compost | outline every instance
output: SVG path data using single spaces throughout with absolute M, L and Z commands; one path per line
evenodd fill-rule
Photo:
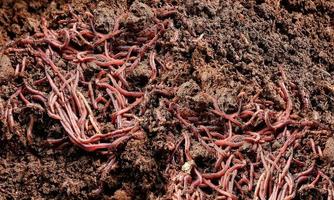
M 42 1 L 1 1 L 0 28 L 0 199 L 232 199 L 334 199 L 334 140 L 333 136 L 334 120 L 334 52 L 333 23 L 334 3 L 330 1 L 289 1 L 196 1 L 105 1 L 75 0 L 70 2 Z

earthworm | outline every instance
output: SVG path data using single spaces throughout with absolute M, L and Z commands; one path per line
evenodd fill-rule
M 119 85 L 113 77 L 109 74 L 106 75 L 110 78 L 110 79 L 115 87 L 119 92 L 120 93 L 125 96 L 137 97 L 141 97 L 145 94 L 142 92 L 132 92 L 125 90 L 119 86 Z
M 224 188 L 222 189 L 227 189 L 228 187 L 228 183 L 231 173 L 236 170 L 237 171 L 239 169 L 243 168 L 246 164 L 246 162 L 243 162 L 245 163 L 235 165 L 228 169 L 228 171 L 227 169 L 225 174 L 224 176 L 223 183 L 222 187 Z
M 285 176 L 286 178 L 286 174 L 287 174 L 290 167 L 293 156 L 292 154 L 291 154 L 284 168 L 283 169 L 281 175 L 280 173 L 278 184 L 279 184 L 279 188 L 282 186 L 283 182 L 282 182 L 284 178 Z
M 323 157 L 323 153 L 320 146 L 317 146 L 317 147 L 319 154 L 320 157 Z
M 27 130 L 27 139 L 29 144 L 32 144 L 32 132 L 34 124 L 36 120 L 34 116 L 32 115 L 30 115 L 30 119 L 29 124 Z
M 313 138 L 311 138 L 310 141 L 312 149 L 315 155 L 317 155 L 318 154 L 316 150 L 315 144 Z
M 129 105 L 128 107 L 124 108 L 123 109 L 113 113 L 112 116 L 112 122 L 115 122 L 116 117 L 119 115 L 121 115 L 127 112 L 132 109 L 138 105 L 142 102 L 143 98 L 141 97 L 142 98 L 137 98 L 136 101 Z
M 182 134 L 184 138 L 185 142 L 185 148 L 184 146 L 185 150 L 185 154 L 188 161 L 192 160 L 192 158 L 190 154 L 190 148 L 191 144 L 189 135 L 188 134 L 188 133 L 183 132 Z
M 203 178 L 210 179 L 215 179 L 220 178 L 225 175 L 225 174 L 228 169 L 228 166 L 229 168 L 231 162 L 234 157 L 233 153 L 228 159 L 226 162 L 225 166 L 224 167 L 224 168 L 217 172 L 213 173 L 206 173 L 202 174 Z
M 317 176 L 316 177 L 309 185 L 309 187 L 314 188 L 315 187 L 317 182 L 318 182 L 320 178 L 320 174 L 321 173 L 317 172 Z
M 232 200 L 236 200 L 238 199 L 234 194 L 227 192 L 223 190 L 211 183 L 212 182 L 206 179 L 203 179 L 203 182 L 211 188 L 219 193 L 228 197 L 232 199 Z
M 122 33 L 122 31 L 120 30 L 116 30 L 106 35 L 102 36 L 102 38 L 101 38 L 94 43 L 94 46 L 96 46 L 102 43 L 106 40 L 110 39 Z
M 17 64 L 15 68 L 14 76 L 18 76 L 19 74 L 20 68 L 20 64 Z
M 315 162 L 313 162 L 310 167 L 306 170 L 297 174 L 296 177 L 298 178 L 302 176 L 306 176 L 310 174 L 314 169 L 315 165 Z
M 151 79 L 151 81 L 156 79 L 157 75 L 157 70 L 155 62 L 154 58 L 155 60 L 155 52 L 152 51 L 150 54 L 149 58 L 149 62 L 152 70 Z

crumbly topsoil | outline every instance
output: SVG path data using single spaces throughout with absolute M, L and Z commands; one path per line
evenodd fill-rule
M 157 1 L 141 0 L 152 7 L 167 4 L 177 7 L 178 13 L 172 16 L 174 29 L 166 32 L 156 47 L 158 57 L 167 69 L 160 73 L 155 83 L 148 83 L 147 88 L 152 84 L 161 84 L 179 88 L 176 94 L 180 100 L 180 104 L 190 105 L 193 110 L 200 112 L 208 106 L 205 98 L 199 94 L 204 92 L 217 97 L 219 105 L 227 112 L 235 111 L 239 105 L 237 95 L 241 92 L 254 95 L 262 90 L 261 97 L 274 102 L 277 110 L 284 108 L 284 103 L 275 90 L 275 86 L 280 75 L 279 66 L 285 70 L 287 80 L 296 86 L 290 90 L 294 106 L 294 113 L 320 122 L 331 130 L 334 130 L 334 5 L 333 1 L 319 0 L 286 0 L 276 1 L 272 0 L 240 1 L 228 0 L 224 1 L 178 0 Z M 70 144 L 64 146 L 60 149 L 55 149 L 46 144 L 47 130 L 56 132 L 61 128 L 49 121 L 35 127 L 34 144 L 28 145 L 25 138 L 7 133 L 0 121 L 0 199 L 155 199 L 159 198 L 170 199 L 167 186 L 169 181 L 165 174 L 171 149 L 170 145 L 179 142 L 169 128 L 174 120 L 161 101 L 169 97 L 152 93 L 142 107 L 146 108 L 145 115 L 141 116 L 143 129 L 148 133 L 143 140 L 131 140 L 117 152 L 118 167 L 106 175 L 101 174 L 99 168 L 108 161 L 108 157 L 86 152 Z M 44 0 L 36 1 L 0 1 L 0 48 L 7 42 L 36 32 L 42 15 L 51 23 L 55 14 L 62 13 L 66 6 L 65 1 L 52 1 Z M 98 28 L 108 31 L 119 14 L 128 10 L 134 1 L 104 1 L 74 0 L 69 4 L 78 12 L 83 12 L 88 9 L 95 15 Z M 334 178 L 333 157 L 333 133 L 325 135 L 312 135 L 316 144 L 324 149 L 324 158 L 318 160 L 318 165 L 326 171 L 330 178 Z M 12 93 L 10 82 L 14 72 L 5 57 L 0 57 L 0 102 L 9 97 L 3 96 Z M 194 144 L 191 153 L 193 157 L 201 157 L 203 168 L 210 159 L 210 155 L 198 145 Z M 322 199 L 319 191 L 313 189 L 297 194 L 296 199 L 304 199 L 312 197 Z M 146 79 L 144 66 L 136 71 L 139 83 Z

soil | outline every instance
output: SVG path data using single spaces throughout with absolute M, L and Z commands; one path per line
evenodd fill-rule
M 108 157 L 93 153 L 88 153 L 70 144 L 65 145 L 60 149 L 54 148 L 45 142 L 46 136 L 60 129 L 59 125 L 42 117 L 35 130 L 34 141 L 31 145 L 18 134 L 9 134 L 0 119 L 0 199 L 168 199 L 172 199 L 168 187 L 170 180 L 165 173 L 169 165 L 169 156 L 173 151 L 181 136 L 173 133 L 182 129 L 177 125 L 177 118 L 170 113 L 164 101 L 176 96 L 180 105 L 190 105 L 183 112 L 189 117 L 193 116 L 193 112 L 202 113 L 211 106 L 204 92 L 216 97 L 221 108 L 228 114 L 238 110 L 239 99 L 238 95 L 243 92 L 251 97 L 261 90 L 261 98 L 274 102 L 274 110 L 284 110 L 284 102 L 275 89 L 280 76 L 280 68 L 284 68 L 293 102 L 293 113 L 309 119 L 318 121 L 331 132 L 324 134 L 316 132 L 307 133 L 323 150 L 325 158 L 321 158 L 318 165 L 334 181 L 333 143 L 334 113 L 334 2 L 323 0 L 246 0 L 242 1 L 194 0 L 181 1 L 177 0 L 141 0 L 142 4 L 137 1 L 110 1 L 72 0 L 69 4 L 78 13 L 88 10 L 95 15 L 97 30 L 109 32 L 117 16 L 131 9 L 140 10 L 128 20 L 129 26 L 147 22 L 154 13 L 146 7 L 173 6 L 178 12 L 169 16 L 174 26 L 166 32 L 156 45 L 157 57 L 162 61 L 157 78 L 153 83 L 148 81 L 148 66 L 143 63 L 134 71 L 133 83 L 147 90 L 154 85 L 162 85 L 179 89 L 168 91 L 166 95 L 151 91 L 145 101 L 140 107 L 146 111 L 141 116 L 141 126 L 145 131 L 144 139 L 138 140 L 132 139 L 116 152 L 118 166 L 108 174 L 101 174 L 99 169 L 108 161 Z M 41 0 L 37 1 L 9 0 L 0 2 L 0 47 L 4 47 L 7 42 L 36 33 L 43 15 L 51 25 L 54 17 L 68 10 L 65 1 L 57 1 Z M 14 68 L 5 56 L 1 56 L 0 61 L 0 111 L 2 103 L 12 92 L 10 83 L 14 73 Z M 211 166 L 212 155 L 204 148 L 194 142 L 190 154 L 202 169 Z M 322 199 L 323 193 L 316 189 L 297 193 L 296 199 Z M 29 117 L 19 119 L 22 129 L 26 128 Z M 307 154 L 311 150 L 305 143 L 305 149 L 299 153 Z M 166 70 L 160 70 L 163 64 Z

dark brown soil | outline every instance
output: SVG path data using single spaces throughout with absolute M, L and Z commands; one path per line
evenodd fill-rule
M 242 1 L 194 0 L 181 1 L 177 0 L 140 0 L 150 6 L 157 7 L 164 5 L 175 6 L 179 12 L 169 17 L 173 20 L 174 27 L 166 32 L 156 45 L 157 55 L 168 70 L 160 71 L 155 83 L 144 84 L 147 90 L 154 84 L 178 88 L 177 92 L 171 89 L 172 97 L 177 96 L 180 105 L 189 105 L 188 115 L 194 112 L 202 113 L 210 106 L 204 92 L 216 97 L 221 108 L 228 113 L 237 110 L 239 101 L 237 95 L 243 92 L 251 96 L 262 90 L 261 97 L 274 102 L 274 108 L 281 111 L 285 106 L 275 89 L 280 76 L 279 66 L 285 70 L 288 82 L 294 85 L 290 90 L 294 105 L 294 113 L 312 120 L 316 120 L 331 130 L 331 134 L 310 133 L 309 137 L 314 138 L 316 144 L 322 147 L 324 154 L 318 165 L 334 181 L 333 143 L 334 113 L 334 2 L 329 0 L 246 0 Z M 168 186 L 171 180 L 165 174 L 169 157 L 180 137 L 172 133 L 182 127 L 175 126 L 177 119 L 169 112 L 163 101 L 172 98 L 167 94 L 151 91 L 141 108 L 146 108 L 146 112 L 141 116 L 142 126 L 146 134 L 142 140 L 131 140 L 116 153 L 118 166 L 108 174 L 101 174 L 100 168 L 107 162 L 109 158 L 93 153 L 88 153 L 70 144 L 66 145 L 61 149 L 55 149 L 46 144 L 45 140 L 50 131 L 58 132 L 60 126 L 41 117 L 41 123 L 36 126 L 33 145 L 28 145 L 25 138 L 8 133 L 0 119 L 0 199 L 172 199 Z M 67 10 L 65 1 L 46 1 L 3 0 L 0 4 L 0 47 L 12 40 L 35 33 L 43 15 L 51 23 L 55 15 Z M 69 4 L 78 12 L 90 11 L 96 16 L 96 25 L 99 29 L 109 31 L 118 15 L 128 10 L 136 1 L 108 1 L 74 0 Z M 14 71 L 6 57 L 0 57 L 0 109 L 3 101 L 12 93 L 10 81 Z M 211 154 L 194 142 L 190 153 L 197 163 L 201 163 L 201 168 L 209 166 Z M 144 64 L 136 69 L 133 81 L 137 84 L 148 81 L 147 68 Z M 323 199 L 319 190 L 315 189 L 297 193 L 297 199 Z M 27 119 L 21 119 L 22 128 L 26 128 Z M 142 12 L 150 15 L 143 7 Z

